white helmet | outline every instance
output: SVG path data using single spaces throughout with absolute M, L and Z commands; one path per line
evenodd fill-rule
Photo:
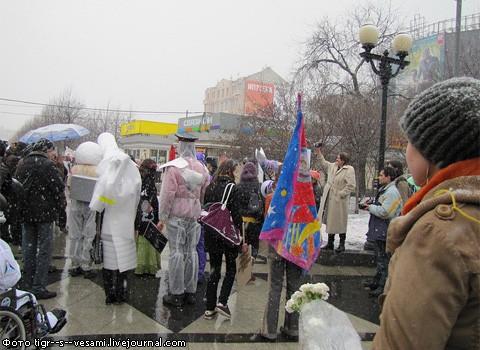
M 263 182 L 261 186 L 261 192 L 264 198 L 266 198 L 269 193 L 273 192 L 273 181 L 271 180 L 267 180 Z

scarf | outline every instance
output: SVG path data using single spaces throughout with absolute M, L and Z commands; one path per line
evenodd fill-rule
M 474 159 L 465 160 L 454 163 L 441 170 L 424 186 L 413 195 L 405 204 L 402 211 L 402 215 L 405 215 L 417 206 L 428 192 L 435 187 L 446 180 L 452 179 L 463 176 L 467 176 L 480 175 L 480 158 L 472 158 Z

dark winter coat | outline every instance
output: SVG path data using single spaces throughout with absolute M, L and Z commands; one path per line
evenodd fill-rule
M 323 189 L 321 185 L 317 182 L 312 182 L 313 189 L 315 198 L 316 206 L 318 209 L 320 205 L 321 204 L 321 200 L 323 193 Z
M 228 183 L 234 183 L 227 177 L 218 176 L 216 183 L 210 183 L 206 189 L 204 199 L 205 207 L 206 205 L 221 201 L 224 190 Z M 239 195 L 238 186 L 234 186 L 227 203 L 227 207 L 230 211 L 234 223 L 239 229 L 241 232 L 242 224 L 242 217 L 240 213 L 239 200 Z M 207 226 L 204 226 L 205 244 L 206 250 L 209 251 L 215 250 L 219 244 L 224 245 L 222 240 Z
M 25 199 L 25 194 L 22 186 L 20 182 L 15 179 L 12 179 L 11 185 L 5 190 L 2 189 L 2 193 L 6 197 L 8 204 L 8 208 L 6 214 L 7 224 L 23 223 L 23 212 L 26 204 Z
M 63 181 L 60 177 L 54 162 L 49 158 L 47 154 L 39 152 L 32 152 L 19 163 L 17 170 L 16 177 L 23 186 L 25 192 L 26 202 L 25 209 L 23 214 L 25 223 L 38 223 L 55 222 L 58 213 L 64 210 L 66 206 L 65 189 Z
M 135 229 L 142 235 L 146 228 L 149 221 L 153 221 L 153 223 L 157 224 L 159 220 L 159 204 L 157 194 L 157 190 L 155 185 L 155 181 L 153 176 L 148 175 L 142 178 L 142 182 L 141 193 L 140 201 L 137 210 L 137 215 L 135 221 Z
M 12 178 L 11 174 L 8 169 L 4 164 L 0 164 L 0 192 L 4 197 L 7 203 L 7 207 L 4 214 L 7 220 L 7 224 L 19 223 L 22 218 L 22 211 L 24 207 L 25 203 L 24 192 L 21 184 L 16 180 Z
M 252 194 L 256 194 L 261 199 L 263 203 L 263 208 L 265 205 L 265 200 L 261 193 L 261 185 L 256 178 L 251 180 L 243 180 L 237 185 L 238 197 L 238 204 L 241 216 L 244 217 L 252 217 L 261 222 L 264 222 L 263 209 L 259 214 L 255 215 L 248 210 L 249 201 Z

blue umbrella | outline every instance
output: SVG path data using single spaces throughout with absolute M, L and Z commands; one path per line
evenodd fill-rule
M 90 133 L 89 130 L 79 125 L 73 124 L 51 124 L 28 132 L 19 139 L 19 141 L 27 143 L 31 143 L 36 142 L 41 138 L 45 138 L 52 141 L 58 141 L 62 140 L 78 138 Z

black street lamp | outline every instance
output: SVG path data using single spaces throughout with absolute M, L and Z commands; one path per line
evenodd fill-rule
M 384 166 L 385 159 L 386 139 L 387 102 L 388 85 L 391 78 L 395 77 L 411 62 L 404 60 L 412 46 L 412 36 L 405 32 L 401 32 L 394 37 L 393 42 L 394 51 L 399 58 L 389 57 L 388 49 L 384 51 L 383 55 L 371 53 L 372 49 L 376 46 L 379 35 L 379 30 L 370 19 L 367 19 L 359 31 L 359 38 L 363 48 L 365 51 L 360 53 L 360 56 L 370 63 L 373 70 L 380 78 L 382 86 L 382 98 L 381 119 L 380 138 L 378 168 L 378 174 Z M 374 61 L 379 61 L 379 68 L 376 67 Z M 396 65 L 395 69 L 391 65 Z

